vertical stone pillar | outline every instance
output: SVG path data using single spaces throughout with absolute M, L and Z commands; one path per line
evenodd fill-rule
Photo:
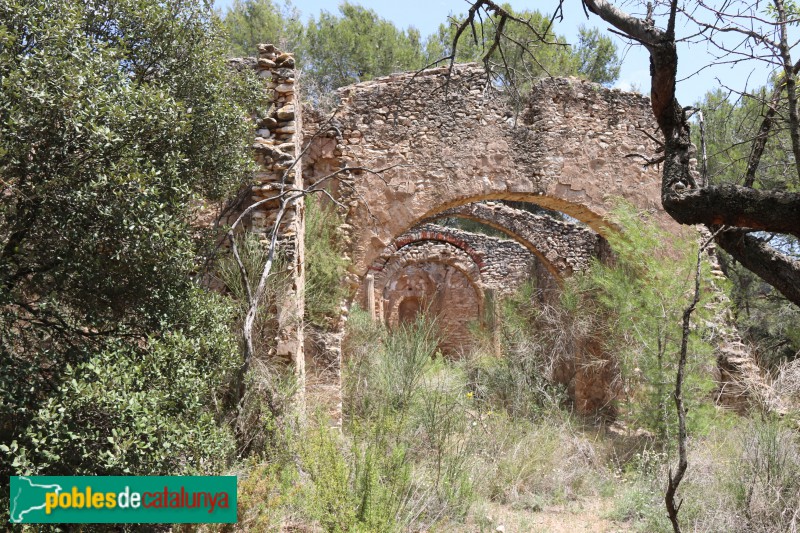
M 301 124 L 300 107 L 295 100 L 295 63 L 292 55 L 281 51 L 271 44 L 263 44 L 258 47 L 259 52 L 255 67 L 257 75 L 264 80 L 271 104 L 268 109 L 259 110 L 254 148 L 259 169 L 255 175 L 252 202 L 274 197 L 292 189 L 297 190 L 304 188 L 300 165 L 295 160 L 301 149 Z M 284 294 L 278 296 L 277 309 L 277 330 L 275 334 L 275 357 L 292 365 L 299 383 L 298 401 L 302 403 L 304 399 L 305 374 L 304 339 L 303 323 L 305 276 L 304 267 L 304 202 L 301 196 L 288 205 L 278 229 L 278 244 L 282 263 L 290 279 Z M 267 202 L 253 214 L 250 230 L 261 236 L 262 243 L 268 244 L 277 219 L 279 204 L 278 200 Z
M 388 305 L 388 300 L 384 298 L 381 298 L 381 302 L 378 309 L 378 318 L 381 324 L 386 324 L 386 309 Z
M 374 287 L 374 276 L 371 272 L 366 275 L 366 285 L 367 307 L 372 322 L 375 322 L 376 318 L 375 288 Z

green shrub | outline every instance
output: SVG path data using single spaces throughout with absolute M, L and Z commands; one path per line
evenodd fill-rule
M 502 358 L 487 354 L 495 351 L 489 348 L 478 349 L 466 362 L 471 389 L 477 401 L 485 402 L 487 409 L 504 410 L 513 418 L 536 418 L 554 405 L 558 405 L 566 399 L 564 388 L 555 383 L 556 368 L 572 360 L 574 349 L 573 328 L 569 321 L 572 316 L 560 308 L 535 303 L 535 286 L 527 282 L 516 294 L 501 300 L 495 327 L 499 329 Z
M 352 439 L 351 453 L 359 523 L 369 531 L 386 531 L 427 528 L 439 520 L 453 520 L 465 515 L 474 498 L 469 459 L 471 454 L 467 420 L 466 390 L 464 374 L 457 364 L 443 359 L 438 352 L 437 324 L 422 317 L 391 332 L 371 322 L 367 314 L 355 307 L 348 323 L 348 334 L 344 343 L 347 365 L 345 371 L 345 429 Z
M 344 250 L 337 231 L 339 226 L 343 222 L 334 205 L 323 205 L 317 195 L 308 195 L 305 199 L 306 210 L 305 249 L 306 282 L 305 291 L 305 318 L 312 324 L 319 327 L 325 327 L 330 320 L 338 318 L 341 305 L 346 295 L 347 291 L 342 282 L 348 263 L 343 254 Z
M 585 315 L 592 324 L 590 335 L 603 339 L 603 349 L 618 360 L 623 394 L 621 407 L 623 416 L 638 427 L 643 427 L 655 433 L 660 443 L 668 445 L 676 433 L 677 419 L 672 398 L 681 338 L 680 320 L 684 309 L 689 302 L 694 280 L 697 238 L 677 240 L 669 236 L 649 215 L 638 212 L 631 206 L 620 201 L 610 217 L 621 229 L 621 233 L 607 236 L 616 256 L 612 264 L 595 263 L 586 274 L 575 277 L 569 290 L 576 292 L 580 302 L 575 312 Z M 690 340 L 684 396 L 690 414 L 687 420 L 690 433 L 705 424 L 701 405 L 708 402 L 709 393 L 714 387 L 711 371 L 714 365 L 713 346 L 702 337 L 703 330 L 698 328 Z M 694 324 L 701 323 L 705 312 L 702 299 L 694 318 Z
M 303 469 L 308 474 L 310 483 L 306 484 L 303 506 L 312 519 L 316 520 L 326 531 L 333 532 L 352 531 L 356 521 L 356 502 L 350 484 L 350 468 L 342 452 L 341 440 L 335 431 L 328 428 L 323 424 L 318 423 L 305 434 L 304 442 L 299 448 L 299 455 Z
M 238 361 L 237 345 L 229 330 L 233 311 L 219 297 L 197 290 L 193 296 L 195 311 L 191 322 L 159 338 L 151 338 L 146 346 L 118 346 L 95 355 L 80 365 L 67 367 L 62 384 L 37 412 L 24 435 L 25 440 L 0 447 L 8 456 L 16 473 L 28 475 L 134 475 L 207 474 L 220 472 L 233 457 L 235 450 L 231 433 L 217 422 L 223 414 L 232 376 Z
M 236 374 L 236 393 L 240 395 L 233 422 L 238 443 L 238 456 L 262 455 L 267 453 L 283 428 L 280 427 L 282 418 L 291 411 L 290 405 L 297 388 L 297 383 L 292 369 L 280 361 L 275 361 L 272 355 L 276 346 L 276 334 L 279 324 L 276 310 L 281 300 L 287 297 L 290 279 L 285 263 L 279 253 L 274 262 L 253 326 L 253 337 L 254 356 L 250 362 L 246 375 Z M 244 320 L 249 308 L 248 291 L 238 265 L 232 254 L 226 254 L 217 264 L 216 275 L 226 288 L 237 311 L 235 330 L 240 337 Z M 248 233 L 238 238 L 237 247 L 241 262 L 247 274 L 251 293 L 255 292 L 268 256 L 268 248 L 256 234 Z

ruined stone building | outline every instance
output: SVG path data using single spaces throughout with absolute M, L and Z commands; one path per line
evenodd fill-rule
M 486 316 L 487 295 L 507 293 L 531 278 L 544 295 L 557 290 L 562 279 L 587 267 L 593 257 L 606 258 L 610 252 L 603 236 L 614 230 L 605 219 L 616 197 L 624 198 L 639 209 L 649 211 L 662 227 L 676 236 L 682 231 L 661 208 L 659 171 L 625 155 L 652 153 L 657 149 L 649 133 L 656 131 L 648 98 L 576 79 L 541 79 L 520 109 L 512 107 L 502 93 L 490 85 L 482 67 L 472 64 L 393 75 L 339 89 L 340 106 L 334 114 L 299 107 L 293 59 L 268 45 L 261 45 L 259 58 L 246 64 L 256 69 L 273 96 L 273 106 L 259 117 L 254 147 L 260 167 L 252 194 L 255 202 L 292 189 L 324 188 L 337 203 L 345 222 L 340 229 L 351 262 L 346 282 L 352 295 L 343 308 L 355 302 L 377 319 L 393 326 L 413 319 L 422 309 L 440 315 L 446 352 L 457 355 L 466 348 L 469 328 Z M 346 315 L 326 333 L 303 331 L 304 253 L 304 211 L 302 197 L 291 204 L 280 225 L 280 238 L 288 254 L 292 282 L 278 314 L 277 355 L 290 361 L 309 395 L 323 388 L 334 412 L 339 388 L 340 346 Z M 278 201 L 265 203 L 252 220 L 252 230 L 267 234 L 275 224 Z M 466 232 L 441 223 L 453 219 L 468 219 L 496 229 L 504 238 Z M 568 215 L 561 220 L 511 207 L 502 201 L 527 202 Z

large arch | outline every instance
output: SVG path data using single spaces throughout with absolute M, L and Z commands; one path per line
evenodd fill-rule
M 603 235 L 610 230 L 606 219 L 616 195 L 625 198 L 639 208 L 649 210 L 664 227 L 675 233 L 677 226 L 661 209 L 659 194 L 660 177 L 656 168 L 645 168 L 628 154 L 656 152 L 656 147 L 646 132 L 655 131 L 648 98 L 573 79 L 543 79 L 534 87 L 522 109 L 512 110 L 501 93 L 487 89 L 486 73 L 476 65 L 460 65 L 449 76 L 446 68 L 431 69 L 418 74 L 399 74 L 343 88 L 339 93 L 342 104 L 333 121 L 337 133 L 313 139 L 305 155 L 304 172 L 311 181 L 335 170 L 353 168 L 341 174 L 335 193 L 348 208 L 347 218 L 355 273 L 362 276 L 390 242 L 420 222 L 455 207 L 482 200 L 511 200 L 531 202 L 569 214 Z M 307 120 L 306 132 L 316 131 L 322 120 Z

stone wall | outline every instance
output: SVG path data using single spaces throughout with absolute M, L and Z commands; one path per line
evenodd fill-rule
M 427 70 L 418 74 L 398 74 L 343 88 L 339 93 L 343 104 L 332 121 L 338 129 L 336 137 L 312 140 L 304 161 L 304 170 L 311 180 L 333 169 L 353 169 L 344 172 L 340 198 L 348 208 L 347 222 L 351 232 L 353 271 L 360 277 L 392 241 L 420 222 L 450 208 L 481 200 L 503 199 L 533 202 L 566 213 L 600 233 L 611 231 L 605 218 L 613 204 L 612 196 L 625 197 L 637 207 L 652 211 L 663 226 L 677 233 L 677 225 L 661 210 L 659 194 L 660 175 L 657 169 L 644 167 L 628 153 L 655 153 L 656 147 L 646 133 L 656 131 L 647 98 L 574 79 L 544 79 L 537 83 L 522 109 L 512 109 L 504 96 L 488 86 L 484 71 L 476 65 L 459 65 L 450 75 L 445 68 Z M 315 116 L 306 131 L 314 131 L 322 119 Z M 361 169 L 386 170 L 378 176 Z
M 423 224 L 403 236 L 410 235 L 423 237 L 424 235 L 443 236 L 463 243 L 475 251 L 480 259 L 480 281 L 483 288 L 492 290 L 501 295 L 511 294 L 527 281 L 532 279 L 536 282 L 547 283 L 546 278 L 537 280 L 535 264 L 539 261 L 537 257 L 524 247 L 515 241 L 433 224 Z
M 300 153 L 301 137 L 298 133 L 302 124 L 299 107 L 295 107 L 295 64 L 292 55 L 280 51 L 272 45 L 260 45 L 258 58 L 231 59 L 232 67 L 239 70 L 254 69 L 258 77 L 263 79 L 270 106 L 266 109 L 257 110 L 254 119 L 256 127 L 253 149 L 258 168 L 254 175 L 250 198 L 241 205 L 241 210 L 260 202 L 245 221 L 247 229 L 258 236 L 264 247 L 268 246 L 277 221 L 280 195 L 303 187 L 302 166 L 296 163 L 296 155 Z M 303 390 L 305 368 L 303 319 L 305 279 L 304 268 L 304 203 L 301 197 L 288 204 L 278 230 L 278 246 L 289 280 L 285 293 L 278 296 L 276 307 L 277 323 L 271 356 L 292 366 Z
M 591 229 L 574 223 L 562 221 L 549 216 L 539 215 L 495 202 L 477 202 L 442 211 L 435 218 L 451 217 L 462 218 L 479 222 L 503 232 L 516 240 L 537 256 L 553 275 L 559 278 L 570 275 L 574 272 L 586 270 L 590 265 L 592 258 L 601 256 L 604 251 L 602 244 L 603 238 Z
M 478 286 L 503 292 L 522 280 L 534 255 L 535 275 L 556 290 L 555 278 L 583 269 L 592 255 L 608 253 L 601 235 L 612 230 L 605 219 L 616 195 L 628 199 L 634 206 L 651 211 L 666 230 L 678 234 L 678 227 L 662 211 L 658 195 L 660 178 L 658 168 L 644 169 L 629 153 L 652 154 L 657 149 L 646 132 L 656 132 L 647 99 L 574 79 L 546 79 L 539 81 L 520 110 L 511 108 L 502 94 L 488 86 L 484 71 L 476 65 L 459 65 L 451 72 L 441 68 L 414 74 L 398 74 L 340 89 L 342 106 L 330 122 L 322 113 L 310 111 L 305 126 L 296 101 L 294 59 L 271 45 L 261 45 L 258 58 L 231 61 L 236 69 L 254 69 L 269 91 L 271 105 L 254 117 L 258 125 L 253 148 L 259 165 L 249 204 L 263 202 L 247 221 L 247 227 L 267 241 L 276 221 L 277 202 L 264 200 L 311 184 L 335 171 L 337 178 L 329 181 L 329 190 L 348 213 L 342 228 L 354 266 L 349 281 L 355 288 L 370 266 L 386 269 L 379 280 L 381 309 L 391 322 L 410 318 L 427 299 L 457 317 L 447 324 L 452 339 L 463 338 L 468 322 L 481 319 L 484 300 Z M 304 392 L 306 360 L 303 351 L 304 231 L 302 198 L 290 204 L 279 230 L 279 242 L 292 283 L 278 301 L 274 356 L 292 362 Z M 322 391 L 335 419 L 340 413 L 341 323 L 338 331 L 320 332 L 312 341 L 328 364 L 309 384 Z M 424 232 L 444 233 L 436 228 L 409 229 L 440 216 L 461 216 L 500 228 L 525 246 L 458 234 L 427 242 Z M 579 409 L 600 408 L 610 399 L 609 376 L 598 376 L 576 369 L 570 382 Z M 506 206 L 473 202 L 502 199 L 532 202 L 565 213 L 587 224 L 593 231 L 516 211 Z M 741 358 L 738 351 L 723 359 L 733 368 Z M 729 369 L 720 363 L 723 374 L 744 374 L 738 367 Z M 307 151 L 298 165 L 301 144 Z M 730 394 L 731 386 L 724 386 L 720 395 Z M 446 349 L 463 349 L 452 341 Z
M 403 321 L 402 304 L 411 300 L 418 303 L 416 310 L 426 310 L 429 315 L 437 317 L 445 340 L 444 351 L 450 354 L 461 353 L 470 347 L 470 327 L 481 324 L 485 316 L 484 293 L 488 289 L 498 296 L 511 294 L 527 281 L 532 279 L 543 294 L 555 294 L 559 291 L 556 281 L 535 255 L 517 242 L 432 224 L 424 224 L 399 237 L 371 267 L 374 315 L 394 327 Z M 370 283 L 366 283 L 356 298 L 366 309 L 370 309 L 368 294 Z

